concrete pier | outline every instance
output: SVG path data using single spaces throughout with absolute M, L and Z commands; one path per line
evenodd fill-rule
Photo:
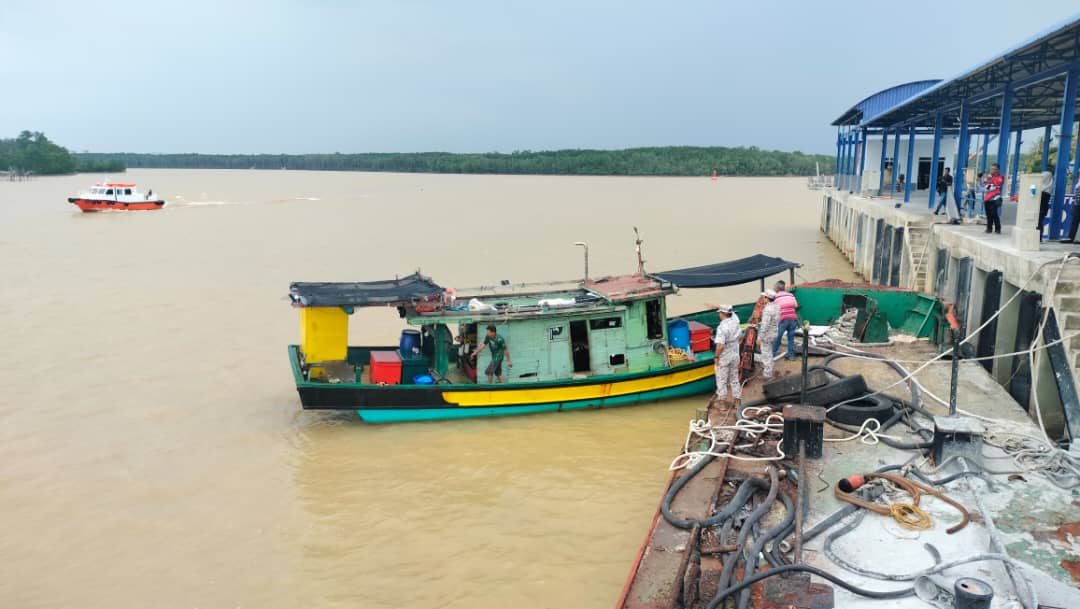
M 1072 244 L 1039 243 L 1032 208 L 1035 194 L 1021 193 L 1019 202 L 1006 202 L 1002 234 L 988 234 L 980 221 L 967 218 L 962 225 L 950 225 L 945 215 L 935 216 L 925 202 L 898 204 L 903 198 L 877 197 L 831 189 L 822 192 L 821 229 L 867 281 L 932 294 L 955 304 L 965 329 L 964 358 L 987 358 L 980 362 L 994 377 L 1035 418 L 1036 397 L 1050 436 L 1070 440 L 1080 437 L 1080 404 L 1076 398 L 1080 368 L 1080 335 L 1036 352 L 1034 374 L 1027 354 L 1012 357 L 1005 354 L 1027 351 L 1038 339 L 1037 328 L 1041 327 L 1042 345 L 1080 332 L 1080 258 L 1061 262 L 1078 247 Z M 1018 181 L 1026 188 L 1028 180 L 1026 175 Z M 973 332 L 989 320 L 983 331 Z

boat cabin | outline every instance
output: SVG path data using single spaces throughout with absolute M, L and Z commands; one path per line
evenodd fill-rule
M 86 198 L 96 200 L 105 200 L 127 202 L 139 202 L 146 201 L 148 197 L 139 191 L 136 184 L 132 183 L 99 183 L 90 188 Z
M 647 276 L 635 275 L 589 280 L 567 287 L 512 286 L 468 292 L 459 296 L 452 290 L 444 290 L 417 274 L 402 281 L 419 286 L 426 282 L 430 287 L 412 298 L 384 303 L 396 307 L 407 325 L 397 347 L 347 347 L 348 319 L 355 306 L 365 306 L 365 298 L 358 292 L 337 300 L 355 303 L 335 306 L 303 306 L 300 302 L 318 300 L 318 288 L 294 286 L 291 297 L 301 308 L 302 335 L 298 353 L 307 380 L 369 384 L 427 384 L 437 382 L 459 384 L 485 384 L 489 382 L 484 372 L 493 355 L 486 349 L 474 358 L 490 324 L 506 342 L 513 368 L 503 364 L 503 378 L 509 384 L 565 380 L 665 368 L 669 365 L 665 297 L 674 292 L 673 284 Z

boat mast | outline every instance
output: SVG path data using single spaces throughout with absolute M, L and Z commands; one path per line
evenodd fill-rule
M 589 281 L 589 245 L 585 242 L 575 242 L 574 245 L 576 246 L 583 247 L 584 251 L 584 281 L 587 282 Z
M 637 274 L 641 276 L 645 276 L 645 269 L 644 265 L 645 261 L 643 258 L 642 247 L 643 241 L 640 237 L 640 234 L 636 225 L 633 229 L 635 233 L 635 249 L 638 266 Z

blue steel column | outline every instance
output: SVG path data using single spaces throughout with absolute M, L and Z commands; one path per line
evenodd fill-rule
M 853 130 L 850 135 L 851 142 L 849 152 L 849 175 L 854 175 L 856 172 L 856 158 L 858 143 L 858 130 Z
M 915 139 L 915 134 L 916 128 L 913 122 L 909 127 L 909 131 L 907 157 L 906 167 L 907 166 L 905 183 L 904 202 L 910 201 L 911 186 L 912 180 L 912 168 L 914 155 Z
M 1022 132 L 1017 130 L 1013 157 L 1012 162 L 1012 169 L 1011 176 L 1012 186 L 1010 196 L 1015 196 L 1018 192 L 1018 186 L 1017 181 L 1019 172 L 1019 168 L 1021 159 L 1020 155 L 1022 139 Z
M 1049 154 L 1051 137 L 1052 137 L 1052 126 L 1046 126 L 1044 130 L 1042 153 L 1040 168 L 1040 172 L 1045 172 L 1047 169 Z
M 863 127 L 861 137 L 860 156 L 859 163 L 857 172 L 859 177 L 859 189 L 862 190 L 862 179 L 865 169 L 865 165 L 867 142 L 867 135 L 868 137 L 867 128 Z
M 892 180 L 893 184 L 890 185 L 890 193 L 895 192 L 895 184 L 899 174 L 900 165 L 899 162 L 899 152 L 901 132 L 899 126 L 897 126 L 895 132 L 894 138 L 893 165 Z
M 834 175 L 838 177 L 840 174 L 840 167 L 842 148 L 842 141 L 840 132 L 840 128 L 838 126 L 837 137 L 836 169 L 835 167 Z
M 884 188 L 884 172 L 886 164 L 886 153 L 888 141 L 888 131 L 883 129 L 882 136 L 882 140 L 880 160 L 878 196 L 881 196 Z
M 1004 93 L 1002 97 L 1002 105 L 999 132 L 999 138 L 996 164 L 997 163 L 1003 176 L 1008 169 L 1008 156 L 1009 152 L 1008 147 L 1011 130 L 1011 117 L 1013 94 L 1012 82 L 1006 84 Z
M 934 130 L 931 163 L 931 168 L 929 190 L 929 207 L 933 210 L 936 196 L 936 188 L 939 177 L 938 174 L 938 160 L 940 153 L 940 145 L 942 133 L 942 116 L 940 112 L 935 114 Z
M 1080 83 L 1080 67 L 1073 66 L 1066 74 L 1064 95 L 1055 172 L 1054 196 L 1051 202 L 1050 221 L 1048 232 L 1048 239 L 1061 239 L 1064 228 L 1061 223 L 1066 184 L 1066 173 L 1069 166 L 1069 159 L 1072 146 L 1073 135 L 1072 131 L 1076 113 L 1078 83 Z
M 970 108 L 966 101 L 961 104 L 960 123 L 960 132 L 958 138 L 958 151 L 956 161 L 954 183 L 960 186 L 954 188 L 954 200 L 958 206 L 962 203 L 961 199 L 964 191 L 966 167 L 970 143 L 969 125 L 970 115 Z
M 850 130 L 846 137 L 844 170 L 845 176 L 850 176 L 852 172 L 851 168 L 852 164 L 853 148 L 853 139 Z M 849 178 L 846 182 L 850 182 Z
M 979 173 L 985 173 L 987 169 L 987 162 L 989 142 L 990 137 L 989 133 L 983 133 L 983 138 L 981 156 L 979 167 Z
M 850 152 L 850 141 L 849 134 L 845 133 L 843 137 L 843 157 L 841 163 L 841 173 L 843 181 L 842 184 L 843 184 L 842 188 L 846 191 L 847 187 L 848 163 L 848 159 Z
M 850 133 L 846 133 L 844 140 L 844 160 L 842 166 L 842 172 L 845 176 L 844 180 L 844 189 L 847 189 L 848 178 L 847 177 L 850 173 L 850 164 L 851 144 Z

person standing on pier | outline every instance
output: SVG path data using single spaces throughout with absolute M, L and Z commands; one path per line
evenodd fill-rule
M 732 406 L 741 406 L 741 384 L 739 378 L 739 321 L 731 305 L 721 304 L 717 308 L 721 321 L 716 330 L 714 359 L 716 386 L 715 400 L 726 403 L 729 387 L 733 399 Z
M 773 349 L 774 357 L 785 334 L 787 334 L 788 340 L 787 352 L 785 358 L 792 361 L 795 357 L 794 350 L 794 337 L 797 326 L 797 313 L 798 303 L 793 294 L 786 291 L 786 284 L 782 280 L 777 282 L 775 286 L 776 292 L 775 302 L 780 310 L 780 321 L 778 325 L 778 333 L 773 343 Z
M 760 351 L 763 361 L 763 379 L 770 379 L 774 376 L 775 352 L 774 344 L 776 340 L 780 318 L 780 307 L 775 303 L 776 292 L 772 290 L 767 290 L 761 294 L 768 300 L 763 308 L 758 328 L 758 333 L 760 344 Z
M 992 233 L 1001 234 L 1000 212 L 1002 204 L 1002 195 L 1003 191 L 1004 177 L 1000 172 L 1000 168 L 999 164 L 995 163 L 991 166 L 990 176 L 986 180 L 986 192 L 984 196 L 985 209 L 987 220 L 987 226 L 986 233 Z
M 938 199 L 937 205 L 933 213 L 935 215 L 939 215 L 942 209 L 945 208 L 945 212 L 950 218 L 950 223 L 953 223 L 951 215 L 947 206 L 947 197 L 949 190 L 953 184 L 953 179 L 950 173 L 950 168 L 946 167 L 943 174 L 938 180 L 936 186 L 936 191 Z

